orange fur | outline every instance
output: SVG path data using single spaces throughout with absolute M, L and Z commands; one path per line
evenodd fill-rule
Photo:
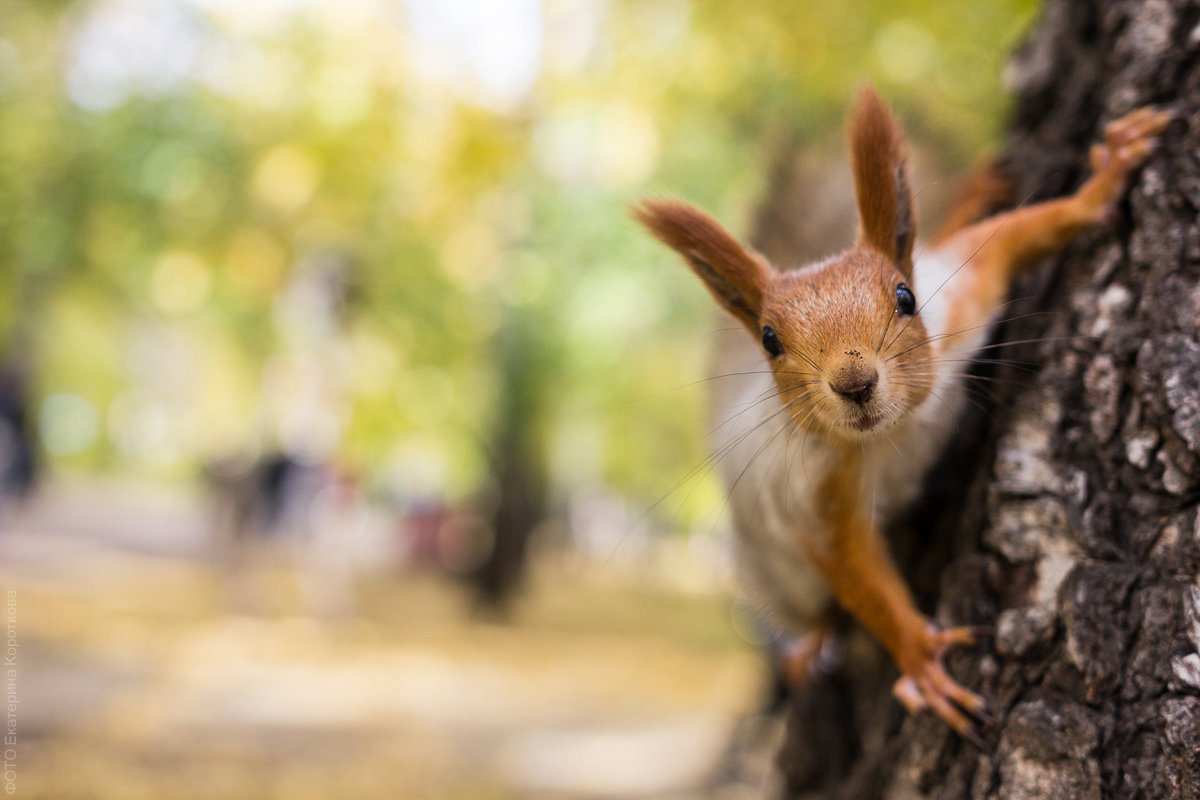
M 941 246 L 965 261 L 964 269 L 971 273 L 974 291 L 966 295 L 954 310 L 949 330 L 959 330 L 1001 302 L 1013 278 L 1023 270 L 1062 249 L 1081 233 L 1105 221 L 1115 203 L 1123 192 L 1130 173 L 1148 156 L 1157 135 L 1163 131 L 1170 120 L 1169 113 L 1143 108 L 1107 125 L 1105 131 L 1106 144 L 1093 147 L 1090 158 L 1094 173 L 1074 195 L 1019 208 L 965 227 L 947 236 Z
M 892 116 L 872 88 L 868 86 L 860 90 L 849 123 L 850 151 L 856 198 L 860 215 L 859 241 L 895 261 L 905 275 L 912 277 L 912 252 L 916 234 L 911 193 L 908 182 L 901 134 Z
M 982 162 L 973 170 L 958 189 L 944 220 L 928 243 L 929 247 L 936 248 L 952 235 L 996 212 L 1011 205 L 1013 198 L 1013 185 L 998 160 L 991 159 Z
M 875 527 L 863 514 L 864 505 L 860 479 L 861 457 L 855 447 L 848 447 L 840 454 L 839 469 L 833 472 L 819 485 L 818 496 L 821 500 L 819 511 L 825 524 L 825 536 L 804 542 L 805 550 L 828 580 L 840 603 L 866 626 L 889 651 L 901 668 L 914 667 L 911 643 L 918 638 L 926 626 L 924 618 L 917 612 L 907 589 L 888 556 L 886 546 Z
M 850 118 L 850 147 L 860 224 L 858 244 L 841 255 L 809 267 L 780 273 L 701 211 L 679 200 L 646 200 L 633 213 L 657 238 L 682 255 L 721 306 L 763 342 L 780 401 L 795 428 L 820 439 L 831 466 L 808 486 L 815 530 L 797 528 L 789 532 L 837 598 L 888 649 L 902 673 L 893 691 L 909 710 L 931 709 L 960 733 L 973 736 L 966 712 L 980 713 L 984 700 L 953 681 L 940 664 L 946 648 L 973 641 L 968 628 L 937 629 L 916 609 L 873 520 L 874 491 L 864 492 L 867 453 L 888 429 L 902 430 L 913 448 L 951 429 L 953 416 L 925 416 L 923 424 L 939 430 L 913 429 L 918 411 L 933 395 L 935 355 L 953 345 L 953 335 L 932 343 L 919 316 L 902 310 L 903 283 L 913 281 L 914 216 L 899 127 L 872 89 L 861 90 Z M 1062 247 L 1083 230 L 1104 220 L 1133 170 L 1144 160 L 1169 117 L 1142 109 L 1106 127 L 1106 143 L 1091 152 L 1094 174 L 1075 195 L 1013 211 L 968 225 L 996 184 L 968 196 L 938 248 L 964 269 L 944 330 L 955 332 L 992 312 L 1018 271 Z M 895 457 L 882 445 L 872 451 L 877 475 L 884 457 L 913 483 L 921 479 L 898 446 Z
M 663 243 L 680 253 L 722 307 L 750 328 L 756 330 L 769 268 L 761 258 L 741 246 L 736 239 L 710 217 L 687 203 L 672 199 L 647 200 L 633 208 L 633 216 Z

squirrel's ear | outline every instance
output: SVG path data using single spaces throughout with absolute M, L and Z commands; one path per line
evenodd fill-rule
M 912 255 L 916 229 L 912 198 L 906 167 L 902 136 L 890 112 L 869 85 L 859 91 L 849 122 L 849 137 L 856 198 L 860 217 L 859 243 L 867 245 L 895 261 L 903 273 L 912 279 Z
M 770 277 L 770 267 L 761 256 L 746 249 L 725 229 L 711 217 L 688 203 L 672 199 L 648 199 L 633 207 L 632 215 L 658 239 L 681 255 L 721 306 L 757 335 L 762 302 Z

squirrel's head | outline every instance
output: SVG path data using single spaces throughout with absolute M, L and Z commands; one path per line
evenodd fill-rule
M 935 369 L 913 284 L 914 213 L 899 130 L 885 106 L 870 87 L 861 90 L 848 124 L 860 227 L 856 244 L 843 254 L 796 270 L 778 271 L 761 255 L 744 246 L 709 215 L 679 200 L 646 200 L 634 209 L 634 216 L 658 238 L 680 254 L 718 302 L 759 340 L 778 386 L 781 401 L 801 427 L 852 440 L 887 430 L 927 397 L 933 385 Z

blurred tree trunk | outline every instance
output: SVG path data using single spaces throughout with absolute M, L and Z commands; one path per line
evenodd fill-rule
M 1020 300 L 996 340 L 1040 342 L 990 352 L 1027 365 L 988 368 L 992 399 L 963 424 L 953 450 L 930 479 L 922 502 L 893 533 L 895 550 L 924 608 L 943 623 L 994 625 L 995 636 L 948 658 L 949 671 L 990 699 L 996 723 L 981 730 L 988 746 L 981 752 L 934 719 L 907 718 L 889 693 L 896 671 L 874 648 L 852 643 L 844 668 L 795 695 L 781 761 L 791 798 L 1200 798 L 1200 435 L 1200 137 L 1200 5 L 1190 0 L 1052 0 L 1012 68 L 1019 100 L 1008 154 L 1019 197 L 1032 201 L 1066 193 L 1084 179 L 1088 146 L 1099 137 L 1102 123 L 1146 102 L 1172 108 L 1178 117 L 1131 191 L 1113 228 L 1087 236 L 1014 290 Z
M 540 418 L 546 381 L 546 355 L 538 346 L 536 323 L 519 313 L 512 313 L 497 337 L 498 358 L 501 365 L 501 394 L 497 403 L 499 413 L 490 448 L 490 468 L 496 502 L 491 517 L 492 545 L 486 557 L 471 576 L 478 600 L 486 609 L 503 613 L 519 588 L 525 575 L 531 533 L 546 517 L 546 467 L 537 424 Z

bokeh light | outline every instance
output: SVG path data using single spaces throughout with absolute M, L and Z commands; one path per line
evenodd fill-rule
M 18 593 L 21 624 L 21 790 L 42 797 L 531 797 L 699 796 L 727 736 L 761 691 L 760 635 L 732 602 L 724 499 L 706 455 L 708 355 L 732 330 L 695 281 L 631 222 L 628 205 L 647 193 L 681 194 L 747 233 L 776 166 L 791 152 L 841 165 L 841 116 L 856 84 L 872 79 L 899 110 L 913 141 L 920 201 L 936 204 L 944 179 L 996 143 L 1004 123 L 1003 62 L 1035 10 L 1033 0 L 812 2 L 665 0 L 7 0 L 0 35 L 0 404 L 0 518 L 0 584 Z M 489 570 L 513 548 L 524 579 L 491 594 Z M 812 216 L 853 217 L 825 192 Z M 845 244 L 826 232 L 811 244 L 825 253 Z

